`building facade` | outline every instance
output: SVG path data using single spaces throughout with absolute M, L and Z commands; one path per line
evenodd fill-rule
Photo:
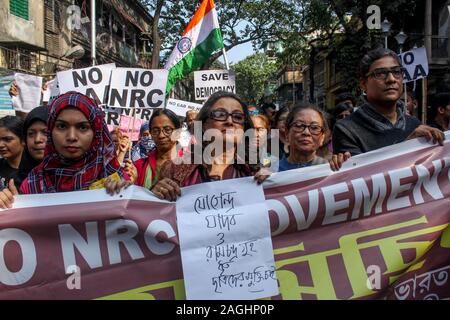
M 86 67 L 92 65 L 91 52 L 91 33 L 90 0 L 3 0 L 0 4 L 0 70 L 13 72 L 17 71 L 49 77 L 53 77 L 57 71 L 73 68 Z M 151 41 L 150 34 L 152 19 L 146 8 L 137 0 L 120 1 L 116 0 L 96 0 L 96 40 L 96 64 L 114 63 L 118 66 L 149 68 L 151 59 L 150 55 Z

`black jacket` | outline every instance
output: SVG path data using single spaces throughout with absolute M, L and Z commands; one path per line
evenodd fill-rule
M 421 123 L 417 118 L 407 115 L 403 111 L 403 102 L 399 101 L 397 104 L 397 111 L 398 117 L 397 121 L 394 125 L 385 117 L 379 113 L 368 103 L 363 104 L 357 111 L 344 119 L 336 123 L 333 132 L 333 147 L 334 153 L 342 153 L 347 151 L 354 155 L 364 153 L 387 146 L 405 141 L 406 139 Z

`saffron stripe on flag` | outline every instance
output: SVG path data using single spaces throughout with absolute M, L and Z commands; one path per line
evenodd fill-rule
M 183 37 L 200 22 L 203 18 L 203 17 L 216 7 L 212 0 L 208 0 L 201 3 L 200 7 L 199 7 L 191 20 L 188 25 L 185 29 L 182 35 Z

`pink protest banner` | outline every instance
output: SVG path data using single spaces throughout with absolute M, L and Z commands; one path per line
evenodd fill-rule
M 120 119 L 119 128 L 122 133 L 130 137 L 131 141 L 138 141 L 139 139 L 140 128 L 144 122 L 144 120 L 124 115 L 121 115 Z
M 450 141 L 438 147 L 414 140 L 349 159 L 339 173 L 333 173 L 324 165 L 274 174 L 263 187 L 269 212 L 279 294 L 270 299 L 450 299 L 450 208 L 448 200 L 450 193 Z M 45 202 L 42 195 L 21 196 L 16 199 L 14 208 L 0 213 L 0 299 L 185 299 L 174 203 L 158 200 L 147 189 L 131 187 L 112 197 L 100 190 L 45 195 Z M 265 275 L 255 274 L 225 275 L 218 281 L 219 286 L 250 285 Z M 79 289 L 74 279 L 79 275 Z

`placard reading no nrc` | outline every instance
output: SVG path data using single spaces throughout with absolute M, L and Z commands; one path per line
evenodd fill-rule
M 168 75 L 168 71 L 163 69 L 161 70 L 153 70 L 134 68 L 117 68 L 112 71 L 110 87 L 109 100 L 108 105 L 112 107 L 121 108 L 154 108 L 163 107 L 165 103 L 165 92 Z
M 58 83 L 61 94 L 71 91 L 75 91 L 86 95 L 96 100 L 100 104 L 107 104 L 107 99 L 108 87 L 110 82 L 111 70 L 115 69 L 115 63 L 107 64 L 81 69 L 75 69 L 59 72 L 57 74 Z
M 194 72 L 195 99 L 201 101 L 205 100 L 211 95 L 215 92 L 220 91 L 224 91 L 236 93 L 235 76 L 235 72 L 228 70 L 203 70 Z

